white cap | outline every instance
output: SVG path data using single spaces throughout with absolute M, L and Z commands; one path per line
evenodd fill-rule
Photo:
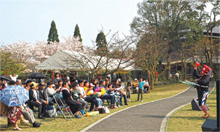
M 134 80 L 138 80 L 136 77 Z
M 91 83 L 90 82 L 90 86 L 92 87 L 96 86 L 94 85 Z

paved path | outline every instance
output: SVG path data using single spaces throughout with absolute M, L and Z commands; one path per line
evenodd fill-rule
M 118 113 L 105 119 L 99 123 L 95 125 L 86 131 L 160 131 L 161 122 L 168 113 L 174 109 L 182 105 L 189 103 L 192 99 L 196 97 L 196 89 L 192 88 L 189 88 L 189 89 L 182 93 L 176 96 L 162 100 L 154 102 L 149 103 L 131 108 Z M 214 84 L 215 83 L 211 83 L 209 88 L 213 88 Z

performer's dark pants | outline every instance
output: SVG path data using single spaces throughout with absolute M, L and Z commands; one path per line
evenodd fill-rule
M 197 92 L 197 102 L 199 99 L 199 88 L 198 87 L 196 88 Z M 200 89 L 200 91 L 201 91 L 201 90 Z
M 208 92 L 200 90 L 198 90 L 199 92 L 199 100 L 198 100 L 199 102 L 199 106 L 204 105 L 206 105 L 206 101 L 208 97 Z
M 203 93 L 201 89 L 200 91 L 197 87 L 198 100 L 199 106 L 201 106 L 202 102 Z

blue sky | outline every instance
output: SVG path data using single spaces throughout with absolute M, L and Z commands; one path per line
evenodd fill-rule
M 1 27 L 0 34 L 0 44 L 8 44 L 22 40 L 33 43 L 37 40 L 47 40 L 48 35 L 51 22 L 53 19 L 56 23 L 56 24 L 60 40 L 62 41 L 63 37 L 72 36 L 74 31 L 75 25 L 78 24 L 80 28 L 81 33 L 84 45 L 92 45 L 92 40 L 94 41 L 99 31 L 103 28 L 106 34 L 110 29 L 112 34 L 117 31 L 121 33 L 128 34 L 130 29 L 130 24 L 137 13 L 137 4 L 143 0 L 0 0 L 1 21 L 0 23 Z
M 56 24 L 60 40 L 63 41 L 63 37 L 72 36 L 74 31 L 75 25 L 78 24 L 80 28 L 81 33 L 84 45 L 91 46 L 97 35 L 101 29 L 104 29 L 104 33 L 108 33 L 110 29 L 112 33 L 119 31 L 120 34 L 129 34 L 130 28 L 130 24 L 135 16 L 137 15 L 137 4 L 143 0 L 0 0 L 0 13 L 1 11 L 0 20 L 0 45 L 5 44 L 3 45 L 9 44 L 20 41 L 25 41 L 33 43 L 37 40 L 42 40 L 46 41 L 48 36 L 50 25 L 53 19 L 56 23 Z

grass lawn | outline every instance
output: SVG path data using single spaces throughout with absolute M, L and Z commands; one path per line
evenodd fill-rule
M 206 120 L 201 117 L 205 114 L 204 113 L 203 111 L 193 111 L 191 107 L 191 104 L 189 104 L 187 105 L 173 113 L 169 119 L 167 129 L 167 131 L 202 131 L 201 125 L 202 127 L 202 125 L 205 121 Z M 216 119 L 216 89 L 214 89 L 212 93 L 209 96 L 208 101 L 207 99 L 207 104 L 210 109 L 208 112 L 209 112 L 211 116 L 210 119 Z
M 96 121 L 110 114 L 123 109 L 131 106 L 156 100 L 172 96 L 181 92 L 188 88 L 188 86 L 183 84 L 169 84 L 171 85 L 166 85 L 156 86 L 154 90 L 150 91 L 150 93 L 146 94 L 144 94 L 143 98 L 143 102 L 136 102 L 137 96 L 137 94 L 132 94 L 131 97 L 131 102 L 128 102 L 128 106 L 121 106 L 120 108 L 116 109 L 110 109 L 111 113 L 107 114 L 100 114 L 99 116 L 91 117 L 87 117 L 83 116 L 82 119 L 72 119 L 71 121 L 67 121 L 63 118 L 47 118 L 43 120 L 36 119 L 38 120 L 36 121 L 42 122 L 42 124 L 40 128 L 33 128 L 31 124 L 27 124 L 23 125 L 18 124 L 22 131 L 79 131 L 83 129 Z M 0 130 L 3 131 L 10 131 L 14 128 L 13 127 L 7 128 L 7 120 L 5 119 L 1 119 L 0 122 L 1 127 Z

